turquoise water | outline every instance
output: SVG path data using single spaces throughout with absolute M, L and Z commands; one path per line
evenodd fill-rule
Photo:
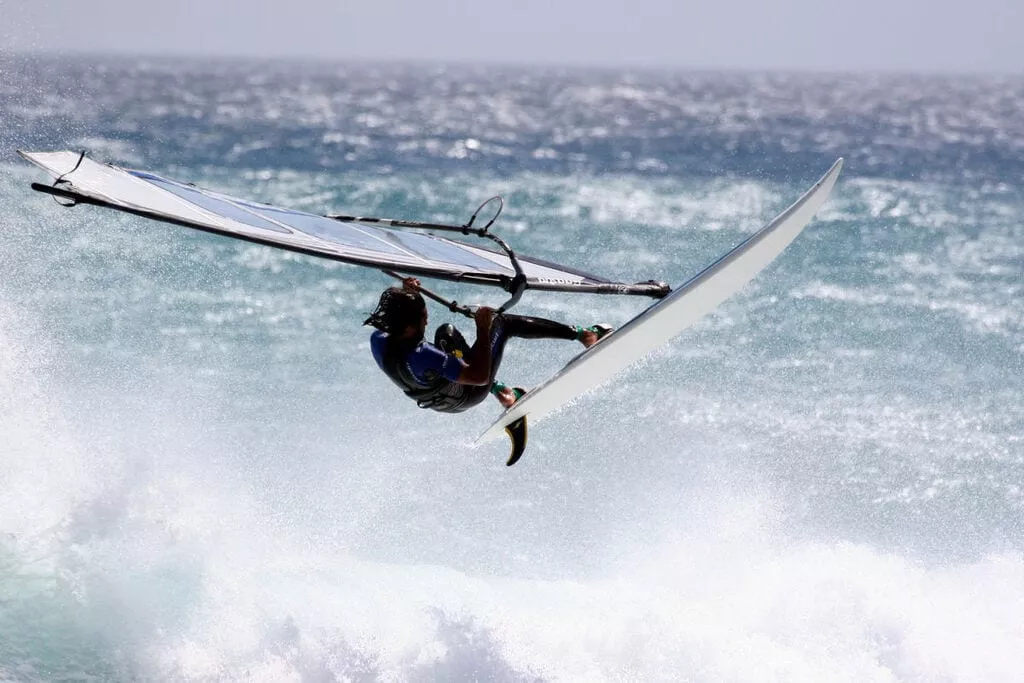
M 1021 79 L 650 72 L 225 62 L 7 59 L 1 63 L 0 273 L 0 680 L 976 681 L 1017 681 L 1024 673 L 1024 312 L 1024 129 Z M 27 187 L 43 176 L 14 157 L 13 149 L 74 149 L 253 199 L 314 210 L 461 222 L 492 193 L 506 196 L 499 231 L 517 250 L 616 278 L 681 283 L 784 208 L 842 155 L 848 163 L 829 204 L 780 260 L 723 307 L 623 377 L 535 427 L 525 460 L 507 469 L 505 444 L 471 445 L 498 412 L 496 403 L 455 418 L 419 411 L 374 368 L 361 322 L 389 281 L 380 274 L 83 207 L 65 209 Z M 645 304 L 634 298 L 529 293 L 517 310 L 578 322 L 625 322 Z M 511 344 L 502 371 L 506 380 L 530 386 L 559 368 L 577 349 L 548 341 Z M 439 283 L 437 290 L 465 302 L 500 303 L 491 290 Z

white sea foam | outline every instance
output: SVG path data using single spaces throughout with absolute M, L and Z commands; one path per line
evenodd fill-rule
M 105 654 L 108 669 L 129 677 L 189 680 L 302 680 L 310 678 L 394 680 L 533 679 L 565 681 L 669 680 L 764 681 L 1016 680 L 1023 665 L 1024 629 L 1018 616 L 1024 603 L 1024 556 L 1011 551 L 967 562 L 932 565 L 849 542 L 807 542 L 791 538 L 784 512 L 765 495 L 748 497 L 713 488 L 651 524 L 649 538 L 634 538 L 619 548 L 616 561 L 594 575 L 577 577 L 571 569 L 560 579 L 519 579 L 413 563 L 381 563 L 317 540 L 322 529 L 269 508 L 240 480 L 199 465 L 218 445 L 170 441 L 155 454 L 161 462 L 130 474 L 85 473 L 95 497 L 84 500 L 40 482 L 28 492 L 67 508 L 46 564 L 33 563 L 20 544 L 6 547 L 5 592 L 22 585 L 13 603 L 21 614 L 59 609 L 61 621 L 86 623 L 120 651 Z M 64 463 L 78 459 L 72 450 L 57 448 L 52 457 Z M 183 426 L 170 417 L 162 433 L 180 434 Z M 349 515 L 365 513 L 350 500 L 339 501 Z M 29 530 L 8 524 L 7 532 L 22 540 Z

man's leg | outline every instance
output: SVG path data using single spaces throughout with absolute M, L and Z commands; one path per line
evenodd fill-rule
M 438 327 L 435 333 L 434 344 L 446 352 L 454 355 L 460 358 L 464 358 L 470 354 L 470 346 L 460 331 L 451 324 L 447 323 Z
M 573 326 L 543 318 L 528 316 L 521 316 L 508 314 L 503 316 L 507 323 L 508 336 L 532 339 L 562 339 L 579 341 L 588 348 L 598 341 L 613 329 L 609 326 L 604 324 L 595 325 L 587 328 Z
M 443 324 L 436 329 L 434 344 L 443 350 L 460 358 L 465 358 L 471 355 L 473 350 L 458 329 L 450 324 Z M 503 317 L 496 317 L 490 329 L 492 366 L 491 379 L 492 383 L 502 359 L 505 346 L 509 337 L 509 331 Z M 479 339 L 473 344 L 479 343 Z
M 531 316 L 523 316 L 512 314 L 502 314 L 502 318 L 508 336 L 530 339 L 555 339 L 578 340 L 578 328 L 548 319 Z
M 587 348 L 610 331 L 610 327 L 601 325 L 590 328 L 581 328 L 539 317 L 504 314 L 495 317 L 490 330 L 492 365 L 489 385 L 481 387 L 466 387 L 467 395 L 464 408 L 482 402 L 488 393 L 493 393 L 506 408 L 516 400 L 522 391 L 499 385 L 495 393 L 496 377 L 501 364 L 506 343 L 510 337 L 530 339 L 559 339 L 579 341 Z M 435 345 L 461 358 L 469 356 L 473 351 L 461 333 L 450 323 L 439 327 L 435 334 Z
M 524 390 L 510 387 L 495 381 L 505 344 L 510 337 L 530 339 L 559 339 L 579 341 L 586 347 L 591 346 L 612 329 L 608 326 L 603 325 L 586 328 L 580 328 L 543 318 L 510 314 L 504 314 L 495 318 L 491 331 L 492 345 L 492 381 L 491 390 L 503 407 L 508 408 L 523 394 Z

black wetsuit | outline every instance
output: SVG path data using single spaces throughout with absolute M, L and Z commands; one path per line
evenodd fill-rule
M 454 326 L 447 324 L 437 328 L 433 345 L 423 341 L 404 345 L 396 344 L 384 334 L 376 332 L 371 344 L 379 367 L 411 398 L 421 407 L 443 412 L 461 412 L 484 401 L 490 391 L 501 363 L 505 345 L 509 338 L 577 340 L 579 334 L 577 328 L 543 318 L 503 314 L 495 316 L 490 330 L 492 364 L 489 382 L 484 385 L 459 384 L 454 378 L 457 374 L 449 363 L 456 359 L 469 357 L 472 350 L 462 335 Z M 435 356 L 439 350 L 449 357 L 432 369 L 422 370 L 421 358 L 428 355 Z M 464 363 L 456 361 L 457 368 L 464 368 Z

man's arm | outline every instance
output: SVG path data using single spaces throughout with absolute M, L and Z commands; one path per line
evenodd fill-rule
M 463 367 L 455 381 L 460 384 L 480 386 L 490 384 L 492 365 L 492 348 L 490 330 L 495 311 L 488 307 L 480 307 L 475 311 L 476 333 L 476 341 L 472 348 L 468 357 L 461 360 L 451 356 L 450 360 L 460 363 Z M 419 291 L 420 283 L 418 279 L 410 277 L 403 279 L 402 284 L 404 289 L 411 291 Z
M 494 310 L 487 307 L 480 307 L 475 311 L 476 333 L 476 341 L 471 350 L 465 366 L 459 376 L 458 383 L 477 386 L 489 384 L 491 379 L 492 365 L 491 325 L 494 317 Z

